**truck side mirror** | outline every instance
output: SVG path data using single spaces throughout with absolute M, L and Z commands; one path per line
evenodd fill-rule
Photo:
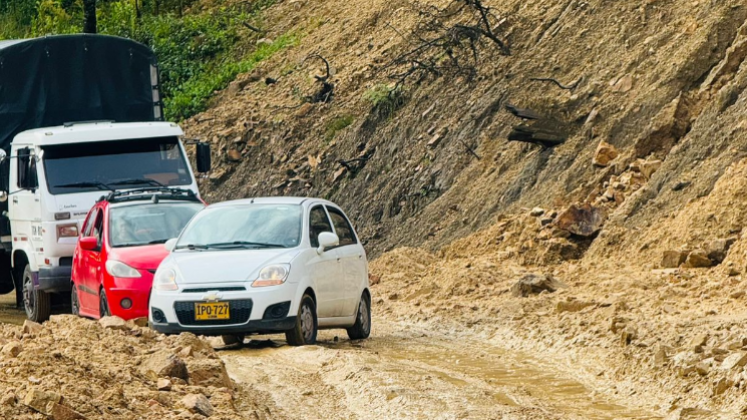
M 200 173 L 208 173 L 211 169 L 211 149 L 210 144 L 202 142 L 198 142 L 196 146 L 196 155 L 197 171 Z

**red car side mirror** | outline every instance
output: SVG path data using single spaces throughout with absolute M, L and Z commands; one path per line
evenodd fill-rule
M 96 250 L 98 247 L 98 239 L 95 237 L 84 237 L 79 240 L 80 245 L 82 250 Z

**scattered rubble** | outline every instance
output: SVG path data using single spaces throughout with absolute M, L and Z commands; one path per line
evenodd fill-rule
M 23 327 L 0 324 L 0 341 L 7 341 L 0 356 L 0 368 L 4 374 L 0 385 L 0 418 L 15 419 L 36 419 L 34 412 L 53 420 L 158 418 L 163 420 L 184 418 L 180 413 L 186 409 L 198 415 L 220 420 L 244 418 L 265 418 L 276 409 L 267 401 L 254 400 L 245 388 L 235 385 L 229 378 L 222 362 L 208 343 L 191 334 L 167 337 L 132 322 L 109 316 L 97 322 L 68 315 L 56 315 L 42 325 L 27 322 Z M 188 347 L 192 350 L 181 352 Z

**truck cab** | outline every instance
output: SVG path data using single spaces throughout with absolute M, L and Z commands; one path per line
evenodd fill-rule
M 191 190 L 199 196 L 197 183 L 181 139 L 183 133 L 178 124 L 163 122 L 121 123 L 102 121 L 98 122 L 69 123 L 62 126 L 43 128 L 25 131 L 15 136 L 12 142 L 9 156 L 0 156 L 0 161 L 9 167 L 7 178 L 2 183 L 8 190 L 0 192 L 0 199 L 7 200 L 8 210 L 5 215 L 10 226 L 10 234 L 2 237 L 3 248 L 10 253 L 10 268 L 18 300 L 22 301 L 29 319 L 39 322 L 48 319 L 51 307 L 51 295 L 69 293 L 71 286 L 72 259 L 82 224 L 88 212 L 98 199 L 112 191 L 149 187 L 172 187 Z M 197 155 L 198 170 L 208 172 L 210 164 L 209 149 L 205 150 L 206 145 L 200 143 Z

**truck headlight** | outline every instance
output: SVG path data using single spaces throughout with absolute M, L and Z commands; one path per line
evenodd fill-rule
M 171 291 L 178 290 L 178 287 L 176 283 L 176 272 L 170 268 L 166 268 L 168 269 L 158 270 L 154 279 L 153 286 L 156 290 L 167 291 Z
M 57 226 L 57 235 L 58 239 L 66 237 L 78 237 L 79 233 L 77 224 L 63 224 Z
M 289 274 L 290 268 L 290 264 L 273 264 L 265 267 L 260 271 L 257 279 L 252 282 L 252 287 L 262 287 L 279 285 L 285 282 Z
M 119 261 L 110 260 L 106 262 L 106 267 L 107 271 L 111 276 L 119 278 L 138 278 L 142 276 L 139 271 Z

